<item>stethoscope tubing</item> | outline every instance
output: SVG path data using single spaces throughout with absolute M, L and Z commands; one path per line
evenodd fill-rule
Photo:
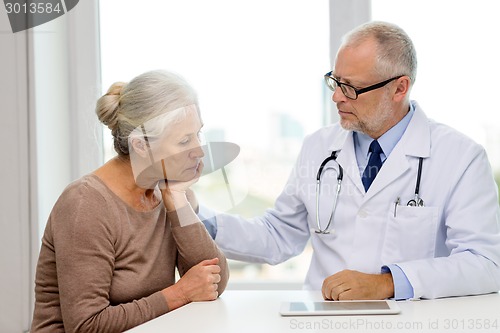
M 419 164 L 418 168 L 417 177 L 415 188 L 415 192 L 414 199 L 408 201 L 407 205 L 410 206 L 424 207 L 424 202 L 419 196 L 421 177 L 423 161 L 423 157 L 419 157 Z
M 328 223 L 325 229 L 321 229 L 319 214 L 319 206 L 320 188 L 321 176 L 326 164 L 332 160 L 336 161 L 337 151 L 335 151 L 322 162 L 319 168 L 316 179 L 316 218 L 317 230 L 314 231 L 317 233 L 326 234 L 330 233 L 329 228 L 331 224 L 334 213 L 335 212 L 343 178 L 343 169 L 338 162 L 339 170 L 337 178 L 337 184 L 336 193 L 334 201 L 332 205 L 333 207 L 329 219 Z
M 330 234 L 329 228 L 333 220 L 333 216 L 335 212 L 343 178 L 343 168 L 337 163 L 339 168 L 337 180 L 337 185 L 335 198 L 333 204 L 333 208 L 331 213 L 329 219 L 328 223 L 325 229 L 321 229 L 319 214 L 319 204 L 320 190 L 321 176 L 325 168 L 326 164 L 332 160 L 336 161 L 338 151 L 335 151 L 323 161 L 320 166 L 316 178 L 316 218 L 317 230 L 315 230 L 315 233 L 320 234 Z M 420 207 L 424 206 L 424 201 L 419 197 L 421 178 L 423 163 L 423 157 L 419 157 L 419 162 L 417 174 L 417 178 L 415 188 L 415 197 L 406 204 L 409 206 L 416 206 Z

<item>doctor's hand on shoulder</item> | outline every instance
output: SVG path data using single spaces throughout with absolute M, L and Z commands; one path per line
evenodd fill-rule
M 322 295 L 325 300 L 346 300 L 375 299 L 384 299 L 394 297 L 394 288 L 392 276 L 390 273 L 375 274 L 369 274 L 351 270 L 343 270 L 326 278 L 323 283 L 322 288 Z

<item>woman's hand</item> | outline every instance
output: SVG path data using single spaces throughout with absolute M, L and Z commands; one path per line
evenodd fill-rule
M 219 262 L 219 258 L 214 258 L 209 260 L 205 260 L 194 266 L 186 272 L 176 284 L 177 284 L 185 298 L 190 302 L 195 301 L 206 301 L 215 300 L 218 296 L 218 284 L 221 280 Z
M 214 259 L 205 260 L 194 266 L 186 272 L 176 284 L 167 288 L 162 291 L 167 301 L 170 310 L 172 310 L 188 303 L 198 301 L 208 301 L 215 300 L 218 296 L 218 284 L 221 280 L 219 262 L 219 258 L 212 258 Z

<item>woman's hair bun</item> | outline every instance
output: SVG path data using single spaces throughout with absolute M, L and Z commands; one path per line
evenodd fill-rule
M 123 89 L 126 84 L 125 82 L 116 82 L 111 85 L 106 94 L 99 98 L 97 102 L 95 111 L 100 121 L 113 131 L 115 130 L 118 122 L 118 116 L 120 99 Z

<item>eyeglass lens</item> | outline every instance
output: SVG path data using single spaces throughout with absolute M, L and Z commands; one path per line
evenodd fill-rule
M 339 85 L 342 91 L 345 96 L 352 99 L 356 99 L 357 95 L 356 92 L 353 87 L 341 83 L 331 77 L 325 77 L 327 85 L 334 92 Z

